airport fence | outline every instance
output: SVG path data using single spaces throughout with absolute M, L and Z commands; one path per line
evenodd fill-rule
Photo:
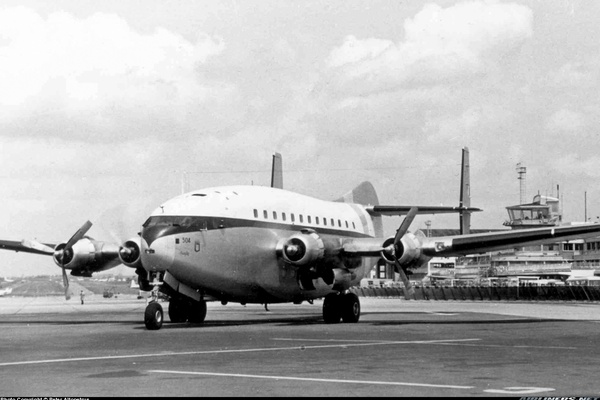
M 547 301 L 551 300 L 558 301 L 600 301 L 600 287 L 592 286 L 521 286 L 511 287 L 479 286 L 460 287 L 438 286 L 421 286 L 414 288 L 414 293 L 407 299 L 416 300 L 432 300 L 507 301 Z M 349 290 L 360 297 L 399 298 L 406 298 L 403 287 L 356 287 Z

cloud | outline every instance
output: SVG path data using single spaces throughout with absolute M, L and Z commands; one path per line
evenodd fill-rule
M 571 153 L 556 159 L 553 163 L 554 169 L 570 179 L 574 177 L 588 177 L 596 179 L 600 177 L 600 156 L 594 155 L 586 158 L 583 156 Z
M 223 40 L 200 33 L 194 43 L 177 34 L 159 27 L 149 34 L 136 32 L 124 19 L 114 14 L 96 13 L 87 18 L 80 19 L 66 12 L 54 12 L 44 18 L 32 10 L 24 7 L 0 9 L 0 123 L 9 127 L 1 129 L 5 135 L 26 135 L 89 136 L 89 130 L 96 131 L 96 135 L 118 134 L 119 123 L 131 116 L 156 124 L 158 120 L 169 121 L 185 119 L 206 104 L 217 104 L 234 90 L 226 85 L 201 82 L 196 69 L 210 58 L 218 55 L 226 48 Z M 88 132 L 72 131 L 67 128 L 79 119 L 86 121 Z M 43 130 L 32 122 L 40 120 Z
M 588 63 L 576 62 L 567 62 L 556 71 L 549 72 L 548 84 L 556 88 L 563 89 L 583 89 L 591 87 L 591 86 L 596 87 L 598 82 L 598 62 L 593 61 Z
M 580 112 L 573 111 L 567 108 L 563 108 L 551 114 L 547 121 L 546 128 L 551 132 L 565 133 L 577 135 L 586 125 L 585 115 Z
M 353 36 L 346 37 L 344 43 L 330 53 L 327 64 L 332 71 L 339 89 L 343 92 L 370 94 L 409 86 L 448 84 L 485 73 L 510 52 L 520 47 L 533 33 L 532 12 L 528 7 L 511 3 L 501 3 L 490 1 L 460 3 L 445 9 L 432 3 L 427 5 L 411 19 L 404 21 L 404 39 L 397 42 L 375 38 L 359 39 Z

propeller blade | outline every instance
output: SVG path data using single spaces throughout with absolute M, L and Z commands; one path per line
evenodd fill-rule
M 66 271 L 66 270 L 63 266 L 62 269 L 63 284 L 65 288 L 65 298 L 66 300 L 70 300 L 71 297 L 68 290 L 69 288 L 69 284 L 68 277 Z
M 404 270 L 400 264 L 397 257 L 398 253 L 399 253 L 398 246 L 403 236 L 407 233 L 409 228 L 412 223 L 418 212 L 418 207 L 411 207 L 410 209 L 397 231 L 394 240 L 394 256 L 396 268 L 405 287 L 405 296 L 407 300 L 414 295 L 414 289 L 411 284 Z
M 54 253 L 54 249 L 46 245 L 41 243 L 34 240 L 29 240 L 25 239 L 21 241 L 21 245 L 28 248 L 43 252 L 48 254 L 52 254 Z
M 406 300 L 407 300 L 411 299 L 408 297 L 413 297 L 415 291 L 409 279 L 397 260 L 396 261 L 396 266 L 401 279 L 405 287 L 405 296 Z
M 394 240 L 394 244 L 398 243 L 406 233 L 408 230 L 418 212 L 418 208 L 416 207 L 411 207 L 396 233 L 395 239 Z
M 64 248 L 64 250 L 69 249 L 78 241 L 80 240 L 91 227 L 92 223 L 88 220 L 82 226 L 69 240 L 66 244 Z

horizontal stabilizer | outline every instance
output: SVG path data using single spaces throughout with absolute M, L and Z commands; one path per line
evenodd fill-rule
M 481 209 L 472 207 L 450 206 L 394 206 L 377 205 L 373 206 L 368 206 L 364 208 L 372 215 L 384 215 L 388 216 L 399 215 L 407 215 L 411 208 L 417 207 L 418 209 L 417 214 L 427 214 L 450 213 L 473 212 L 483 211 Z

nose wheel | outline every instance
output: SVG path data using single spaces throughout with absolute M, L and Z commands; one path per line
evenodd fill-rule
M 150 302 L 146 308 L 144 316 L 144 321 L 145 325 L 148 330 L 159 330 L 162 326 L 164 317 L 163 310 L 162 306 L 157 302 Z

